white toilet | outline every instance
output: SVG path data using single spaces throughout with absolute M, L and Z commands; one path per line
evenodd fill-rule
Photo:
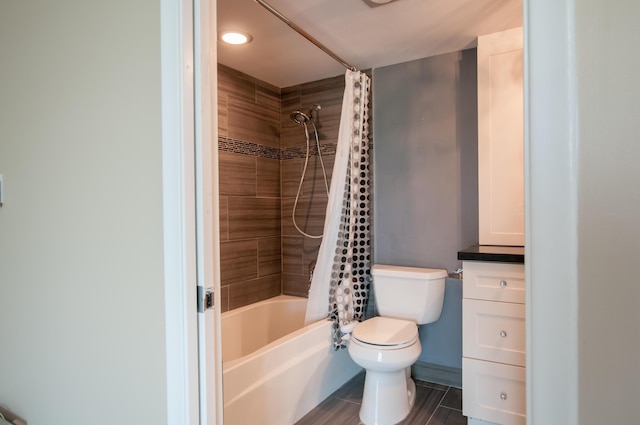
M 417 361 L 421 351 L 417 325 L 430 323 L 438 320 L 442 311 L 447 270 L 381 265 L 374 265 L 371 271 L 377 309 L 380 316 L 369 319 L 356 325 L 352 333 L 348 349 L 352 359 L 366 370 L 365 384 L 359 419 L 366 425 L 390 425 L 398 423 L 407 416 L 415 400 L 415 384 L 410 377 L 410 366 Z

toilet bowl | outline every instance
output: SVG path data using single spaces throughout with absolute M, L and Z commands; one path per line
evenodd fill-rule
M 364 390 L 360 412 L 360 420 L 366 425 L 393 425 L 403 420 L 409 413 L 415 401 L 415 384 L 410 376 L 410 368 L 420 356 L 422 349 L 418 333 L 418 325 L 434 322 L 439 319 L 443 304 L 445 279 L 447 275 L 446 270 L 380 265 L 374 265 L 371 271 L 376 302 L 380 315 L 364 321 L 354 327 L 350 340 L 348 351 L 354 362 L 366 370 Z
M 362 323 L 355 328 L 351 338 L 348 350 L 354 362 L 366 370 L 365 383 L 360 414 L 361 421 L 365 424 L 386 425 L 396 424 L 407 416 L 415 400 L 415 385 L 410 376 L 410 366 L 416 362 L 421 352 L 421 346 L 418 336 L 417 326 L 414 322 L 390 318 L 375 317 Z

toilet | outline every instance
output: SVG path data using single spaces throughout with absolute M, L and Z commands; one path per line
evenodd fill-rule
M 356 325 L 351 335 L 348 351 L 354 362 L 366 370 L 364 392 L 359 416 L 364 425 L 393 425 L 403 420 L 409 413 L 415 401 L 415 384 L 410 376 L 410 368 L 418 359 L 422 349 L 418 333 L 418 325 L 432 323 L 439 319 L 442 310 L 447 270 L 384 265 L 374 265 L 371 270 L 376 304 L 379 315 Z

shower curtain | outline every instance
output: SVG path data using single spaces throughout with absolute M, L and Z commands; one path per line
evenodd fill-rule
M 370 201 L 369 191 L 370 179 L 369 154 L 369 105 L 370 79 L 366 74 L 356 71 L 347 70 L 345 76 L 345 86 L 336 154 L 324 226 L 324 233 L 311 283 L 305 322 L 311 323 L 329 316 L 333 321 L 333 349 L 345 348 L 351 326 L 363 318 L 367 302 L 370 283 Z

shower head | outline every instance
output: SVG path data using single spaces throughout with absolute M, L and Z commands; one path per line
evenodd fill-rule
M 313 120 L 313 115 L 314 111 L 319 111 L 322 107 L 318 104 L 314 104 L 307 113 L 301 112 L 303 111 L 297 110 L 293 111 L 290 115 L 292 120 L 298 124 L 298 125 L 302 125 L 307 123 Z
M 302 125 L 306 123 L 311 120 L 310 116 L 298 110 L 296 110 L 290 114 L 292 120 L 297 123 L 297 124 Z

